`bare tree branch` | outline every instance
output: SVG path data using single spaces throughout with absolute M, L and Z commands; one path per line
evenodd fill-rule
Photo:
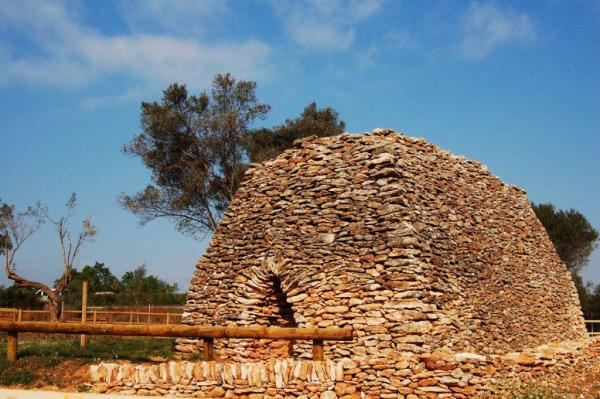
M 4 238 L 3 251 L 5 258 L 5 270 L 7 277 L 20 287 L 33 287 L 42 291 L 49 297 L 49 308 L 52 320 L 58 320 L 60 313 L 59 301 L 62 292 L 68 285 L 72 279 L 72 271 L 74 263 L 82 247 L 88 242 L 93 240 L 97 233 L 96 229 L 89 217 L 82 221 L 82 229 L 75 242 L 72 241 L 69 223 L 73 215 L 76 204 L 76 195 L 72 194 L 66 204 L 66 215 L 56 219 L 51 216 L 48 209 L 38 202 L 35 208 L 29 208 L 27 212 L 15 214 L 13 206 L 3 205 L 0 209 L 0 232 Z M 40 282 L 27 279 L 16 273 L 14 262 L 15 255 L 25 241 L 46 221 L 53 225 L 59 239 L 63 260 L 63 273 L 53 289 Z M 35 219 L 30 224 L 25 220 L 29 217 Z

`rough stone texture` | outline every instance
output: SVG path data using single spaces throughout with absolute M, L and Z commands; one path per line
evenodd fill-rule
M 427 398 L 499 398 L 505 392 L 512 392 L 531 383 L 562 387 L 575 376 L 588 372 L 593 368 L 596 374 L 600 374 L 600 346 L 595 347 L 588 342 L 564 342 L 558 345 L 545 345 L 525 352 L 486 356 L 470 353 L 453 353 L 446 350 L 429 354 L 411 355 L 404 358 L 373 359 L 366 357 L 323 362 L 287 359 L 252 362 L 173 362 L 149 365 L 103 363 L 89 367 L 94 391 L 149 395 L 176 395 L 213 398 L 218 397 L 248 399 L 286 399 L 290 398 L 319 399 L 367 399 L 385 398 L 404 399 Z M 581 391 L 572 397 L 595 397 L 598 392 L 581 395 Z
M 406 353 L 431 353 L 441 348 L 483 354 L 499 354 L 533 347 L 550 342 L 582 339 L 585 330 L 574 284 L 521 189 L 503 183 L 480 163 L 461 158 L 426 142 L 387 130 L 378 129 L 370 134 L 305 139 L 273 161 L 251 167 L 197 268 L 189 292 L 183 320 L 187 324 L 353 327 L 356 339 L 350 343 L 327 343 L 326 355 L 333 359 L 366 356 L 383 359 Z M 216 354 L 223 359 L 243 360 L 287 356 L 291 349 L 284 343 L 218 340 Z M 299 342 L 292 348 L 296 357 L 310 356 L 310 347 Z M 179 340 L 180 351 L 194 350 L 193 342 Z
M 421 140 L 380 129 L 370 134 L 305 139 L 272 161 L 251 168 L 195 271 L 184 315 L 184 323 L 219 325 L 267 325 L 313 327 L 353 327 L 355 339 L 351 342 L 325 342 L 326 362 L 310 362 L 310 343 L 217 339 L 214 346 L 218 362 L 174 362 L 158 365 L 127 365 L 105 364 L 92 367 L 92 378 L 98 391 L 146 394 L 169 394 L 251 399 L 267 398 L 354 399 L 396 398 L 401 399 L 487 397 L 501 392 L 504 379 L 511 385 L 532 380 L 560 381 L 571 369 L 585 366 L 585 329 L 574 284 L 531 208 L 524 192 L 499 180 L 480 163 L 463 159 Z M 194 340 L 178 340 L 178 349 L 184 353 L 197 349 Z

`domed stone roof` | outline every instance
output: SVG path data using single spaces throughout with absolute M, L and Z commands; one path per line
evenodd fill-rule
M 400 353 L 425 353 L 441 348 L 482 353 L 503 353 L 547 343 L 582 338 L 585 330 L 574 284 L 532 209 L 523 190 L 504 183 L 481 164 L 454 155 L 420 139 L 412 138 L 390 130 L 376 129 L 373 133 L 305 139 L 273 160 L 251 167 L 197 268 L 191 284 L 184 321 L 191 324 L 353 327 L 355 341 L 326 345 L 332 357 L 357 356 L 388 357 Z M 225 357 L 260 357 L 259 344 L 232 340 L 222 343 L 216 354 Z M 297 344 L 293 349 L 300 355 L 309 349 Z

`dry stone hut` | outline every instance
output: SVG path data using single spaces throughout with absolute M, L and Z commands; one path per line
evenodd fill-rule
M 184 316 L 187 324 L 352 327 L 356 338 L 350 343 L 328 343 L 325 355 L 332 359 L 348 357 L 390 358 L 443 350 L 489 354 L 518 351 L 550 342 L 581 339 L 585 330 L 574 284 L 529 204 L 524 190 L 505 184 L 479 163 L 456 156 L 424 141 L 387 130 L 379 129 L 367 134 L 305 139 L 276 159 L 251 168 L 205 254 L 200 260 L 192 280 Z M 309 356 L 309 348 L 299 343 L 292 348 L 275 343 L 223 340 L 217 343 L 217 357 L 242 360 L 282 356 L 293 350 L 296 357 Z M 180 343 L 179 350 L 191 350 L 190 341 Z
M 383 129 L 368 134 L 306 139 L 274 160 L 251 168 L 204 255 L 200 260 L 190 287 L 184 318 L 187 324 L 353 327 L 355 339 L 351 342 L 326 342 L 326 361 L 310 360 L 310 344 L 243 340 L 215 340 L 217 361 L 172 361 L 167 363 L 139 365 L 106 363 L 89 367 L 95 391 L 106 392 L 253 399 L 344 399 L 497 398 L 506 386 L 534 381 L 560 384 L 596 367 L 598 353 L 584 338 L 584 326 L 574 285 L 521 189 L 504 184 L 481 164 L 450 154 L 426 142 Z M 195 350 L 195 342 L 179 340 L 179 351 Z

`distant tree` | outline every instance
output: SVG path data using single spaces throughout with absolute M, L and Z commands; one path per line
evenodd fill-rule
M 45 303 L 40 296 L 35 293 L 36 290 L 32 288 L 20 288 L 13 284 L 8 287 L 0 286 L 0 307 L 30 309 L 42 309 Z
M 345 129 L 345 122 L 340 120 L 338 112 L 329 107 L 320 109 L 314 101 L 304 108 L 303 112 L 298 118 L 291 120 L 286 120 L 284 124 L 277 126 L 272 129 L 258 129 L 250 132 L 248 143 L 248 155 L 251 162 L 260 162 L 277 157 L 282 152 L 287 149 L 292 148 L 295 140 L 311 136 L 325 137 L 337 135 L 343 133 Z
M 12 249 L 12 243 L 9 236 L 0 233 L 0 256 L 3 256 L 5 252 L 5 245 L 9 250 Z M 9 205 L 4 204 L 0 205 L 3 207 Z M 1 209 L 0 209 L 0 213 L 5 211 Z M 1 204 L 1 199 L 0 202 Z
M 66 204 L 66 215 L 55 219 L 49 213 L 47 208 L 38 203 L 36 208 L 31 208 L 25 213 L 15 213 L 14 206 L 2 205 L 0 215 L 0 228 L 4 237 L 4 243 L 5 271 L 9 279 L 18 287 L 30 287 L 42 291 L 47 297 L 51 320 L 55 321 L 60 318 L 61 309 L 60 304 L 61 294 L 71 281 L 73 265 L 82 246 L 96 235 L 96 229 L 89 218 L 82 220 L 82 230 L 74 241 L 69 230 L 69 223 L 76 204 L 76 195 L 72 194 Z M 63 273 L 61 277 L 52 288 L 47 285 L 37 281 L 26 279 L 16 272 L 16 267 L 14 261 L 15 254 L 23 244 L 39 227 L 43 222 L 50 222 L 57 232 L 62 253 L 63 263 Z M 28 218 L 33 218 L 33 222 L 27 222 Z
M 590 299 L 589 303 L 586 309 L 584 309 L 584 314 L 591 319 L 600 319 L 600 284 L 596 284 L 595 286 L 591 285 L 588 288 Z
M 133 270 L 124 274 L 121 280 L 121 292 L 118 299 L 119 304 L 136 305 L 145 305 L 149 304 L 156 305 L 167 305 L 180 304 L 182 296 L 178 294 L 178 288 L 177 284 L 170 284 L 152 275 L 148 275 L 145 265 L 141 265 Z
M 593 301 L 592 293 L 594 286 L 590 283 L 585 283 L 580 275 L 575 272 L 571 272 L 573 281 L 577 290 L 578 295 L 580 302 L 581 307 L 585 315 L 591 308 Z
M 111 306 L 116 304 L 118 295 L 121 291 L 121 284 L 118 278 L 112 274 L 109 268 L 104 265 L 104 263 L 96 262 L 93 266 L 85 265 L 80 272 L 75 267 L 72 271 L 72 280 L 69 286 L 63 292 L 63 300 L 70 308 L 79 308 L 81 304 L 83 282 L 87 280 L 89 293 L 88 300 L 88 306 Z
M 143 224 L 160 217 L 167 217 L 173 219 L 179 232 L 201 237 L 216 229 L 221 216 L 238 188 L 245 169 L 245 139 L 249 126 L 258 118 L 264 118 L 270 109 L 269 105 L 258 103 L 255 93 L 256 82 L 237 80 L 229 74 L 219 75 L 213 79 L 211 94 L 204 92 L 197 96 L 189 96 L 185 85 L 172 84 L 163 93 L 162 103 L 142 103 L 141 122 L 142 132 L 124 147 L 124 152 L 139 157 L 151 173 L 151 183 L 144 190 L 133 195 L 121 194 L 120 199 L 122 206 L 138 216 Z
M 537 217 L 545 228 L 561 259 L 571 271 L 578 272 L 586 265 L 591 254 L 598 245 L 598 231 L 593 228 L 584 215 L 574 209 L 566 210 L 556 210 L 555 206 L 549 202 L 545 204 L 532 204 L 534 210 Z

